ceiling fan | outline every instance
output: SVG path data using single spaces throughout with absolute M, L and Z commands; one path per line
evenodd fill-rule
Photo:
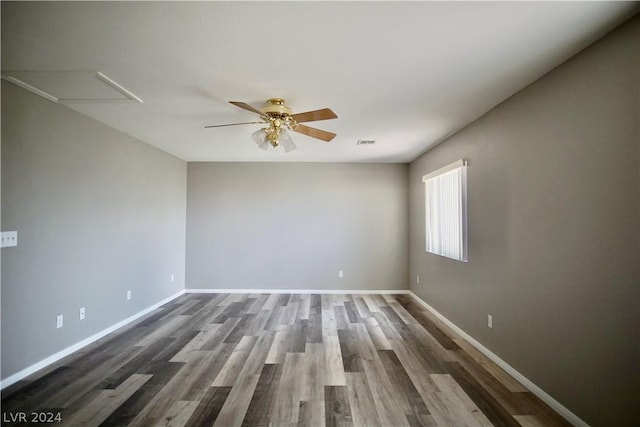
M 288 129 L 329 143 L 337 134 L 299 124 L 303 122 L 317 121 L 337 118 L 336 114 L 329 108 L 293 114 L 291 108 L 285 105 L 285 100 L 280 98 L 269 98 L 262 108 L 258 109 L 244 102 L 229 101 L 231 104 L 259 115 L 262 120 L 258 121 L 205 126 L 205 128 L 211 128 L 250 124 L 266 124 L 267 126 L 251 134 L 252 140 L 263 150 L 267 150 L 271 147 L 276 148 L 281 144 L 287 153 L 297 148 L 286 130 Z

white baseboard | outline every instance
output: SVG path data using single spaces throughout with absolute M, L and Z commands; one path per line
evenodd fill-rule
M 361 290 L 357 289 L 351 290 L 318 290 L 296 289 L 186 289 L 184 293 L 226 293 L 249 294 L 263 294 L 267 293 L 282 294 L 408 294 L 411 292 L 407 290 Z
M 179 292 L 135 314 L 97 333 L 46 358 L 2 380 L 0 384 L 0 389 L 3 389 L 44 368 L 73 353 L 126 325 L 134 321 L 176 298 L 184 294 L 184 290 Z
M 406 292 L 449 327 L 461 336 L 478 350 L 499 366 L 529 390 L 562 416 L 573 425 L 577 427 L 589 427 L 589 425 L 560 403 L 502 359 L 468 334 L 411 291 Z

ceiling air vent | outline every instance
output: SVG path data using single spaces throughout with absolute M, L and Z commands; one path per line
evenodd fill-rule
M 356 145 L 373 145 L 377 142 L 374 140 L 358 140 Z

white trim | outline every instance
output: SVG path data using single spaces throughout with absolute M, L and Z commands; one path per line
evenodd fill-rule
M 464 331 L 411 291 L 406 292 L 434 315 L 491 360 L 499 366 L 534 394 L 562 416 L 573 425 L 577 427 L 589 427 L 589 425 L 526 377 L 494 353 Z
M 102 72 L 98 71 L 96 75 L 97 78 L 105 83 L 131 100 L 136 101 L 140 103 L 144 103 L 142 99 L 126 88 L 104 74 Z
M 130 103 L 134 100 L 121 98 L 122 99 L 102 98 L 81 99 L 69 98 L 59 99 L 59 104 L 81 104 L 104 103 L 111 103 L 115 104 L 122 103 Z
M 35 87 L 15 77 L 8 75 L 2 75 L 2 79 L 10 82 L 26 90 L 44 98 L 52 102 L 57 103 L 59 102 L 59 99 L 53 95 L 45 91 Z
M 2 380 L 0 384 L 0 389 L 3 389 L 44 368 L 77 351 L 88 345 L 147 314 L 167 303 L 184 294 L 184 290 L 179 292 L 135 314 L 97 333 L 46 358 Z
M 356 289 L 350 290 L 319 290 L 297 289 L 185 289 L 185 293 L 226 293 L 249 294 L 263 294 L 267 293 L 282 294 L 410 294 L 410 291 L 406 290 L 360 290 Z
M 430 179 L 434 177 L 464 166 L 467 166 L 467 159 L 460 159 L 450 164 L 440 168 L 427 174 L 422 177 L 422 181 L 425 182 Z
M 72 98 L 59 98 L 43 90 L 31 85 L 16 77 L 11 75 L 17 71 L 8 71 L 2 74 L 2 79 L 10 82 L 24 89 L 55 103 L 65 104 L 80 103 L 123 103 L 134 102 L 143 103 L 142 99 L 123 86 L 99 71 L 95 72 L 94 77 L 121 94 L 126 97 L 125 99 L 97 98 L 78 99 Z M 93 74 L 93 72 L 83 71 L 78 71 L 80 72 Z M 48 73 L 47 71 L 39 73 Z

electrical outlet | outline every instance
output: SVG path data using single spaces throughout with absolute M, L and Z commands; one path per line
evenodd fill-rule
M 174 281 L 174 276 L 172 273 L 170 276 L 170 282 L 173 283 Z
M 81 307 L 79 310 L 79 319 L 82 320 L 85 318 L 85 307 Z
M 418 274 L 416 277 L 416 283 L 419 284 L 420 282 L 420 278 Z
M 62 328 L 63 326 L 63 315 L 58 315 L 57 318 L 57 328 Z
M 131 300 L 132 295 L 131 290 L 127 290 L 126 297 L 127 300 Z
M 492 315 L 488 315 L 487 320 L 487 324 L 488 328 L 492 328 L 493 326 L 493 320 Z
M 341 278 L 345 277 L 344 276 L 344 274 L 342 270 L 341 269 L 338 273 L 338 277 Z

